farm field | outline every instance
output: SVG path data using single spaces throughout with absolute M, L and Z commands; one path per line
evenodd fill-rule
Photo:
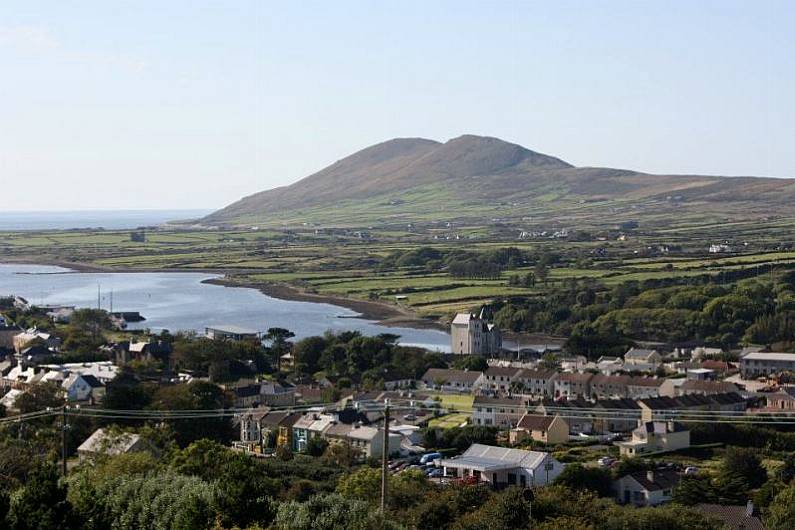
M 301 229 L 235 230 L 161 229 L 147 232 L 145 242 L 132 241 L 130 231 L 82 230 L 27 232 L 0 232 L 0 260 L 61 264 L 72 267 L 111 271 L 198 270 L 225 273 L 229 282 L 251 286 L 283 285 L 321 297 L 341 297 L 392 305 L 423 318 L 444 321 L 457 311 L 468 310 L 497 299 L 540 296 L 574 282 L 595 282 L 608 287 L 630 282 L 709 276 L 719 278 L 728 271 L 755 269 L 759 274 L 795 264 L 795 252 L 791 244 L 795 219 L 781 218 L 764 223 L 742 221 L 722 223 L 693 218 L 677 219 L 661 217 L 649 228 L 622 235 L 616 230 L 591 231 L 586 238 L 581 232 L 564 239 L 549 238 L 517 239 L 517 232 L 498 224 L 462 223 L 453 230 L 432 223 L 425 226 L 384 226 L 363 232 L 351 229 L 331 229 L 307 227 Z M 535 255 L 550 254 L 556 256 L 545 277 L 528 286 L 511 280 L 534 272 L 534 263 L 518 263 L 489 278 L 454 277 L 444 269 L 430 269 L 420 265 L 385 264 L 391 257 L 425 247 L 448 253 L 490 253 L 510 247 Z M 710 243 L 729 241 L 733 251 L 728 254 L 708 254 Z

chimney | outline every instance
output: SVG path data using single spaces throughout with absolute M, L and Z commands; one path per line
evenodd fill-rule
M 652 470 L 648 470 L 646 474 L 648 481 L 653 483 L 654 481 L 654 473 Z

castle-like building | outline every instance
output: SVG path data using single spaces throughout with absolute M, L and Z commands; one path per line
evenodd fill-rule
M 468 354 L 491 355 L 499 353 L 502 347 L 502 339 L 500 331 L 495 325 L 487 322 L 482 310 L 479 316 L 468 313 L 460 313 L 456 315 L 451 324 L 451 351 L 455 354 Z

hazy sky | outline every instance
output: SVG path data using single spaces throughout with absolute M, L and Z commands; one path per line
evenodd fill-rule
M 443 140 L 466 133 L 496 136 L 580 165 L 596 165 L 664 172 L 795 177 L 795 1 L 718 1 L 462 2 L 233 1 L 3 0 L 0 13 L 0 209 L 173 208 L 220 207 L 244 195 L 297 180 L 360 148 L 394 137 L 417 136 Z

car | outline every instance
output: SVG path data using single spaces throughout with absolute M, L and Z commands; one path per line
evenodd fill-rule
M 687 475 L 693 475 L 698 473 L 698 468 L 694 466 L 689 466 L 685 468 L 684 473 Z
M 607 456 L 605 456 L 598 459 L 597 462 L 601 467 L 609 467 L 615 462 L 614 458 Z
M 431 469 L 426 473 L 428 477 L 429 478 L 439 478 L 443 476 L 444 476 L 444 471 L 440 468 L 433 468 L 435 469 Z
M 433 462 L 434 460 L 441 459 L 442 457 L 441 453 L 435 452 L 433 453 L 428 453 L 422 456 L 419 463 L 423 465 L 430 463 L 428 462 Z

